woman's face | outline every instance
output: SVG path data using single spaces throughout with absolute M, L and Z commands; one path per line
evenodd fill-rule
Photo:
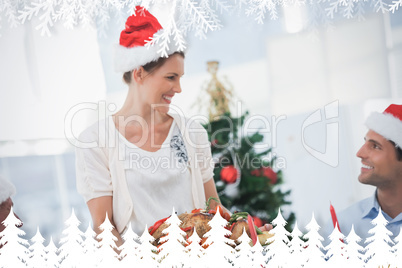
M 145 71 L 145 74 L 143 80 L 143 90 L 141 93 L 144 97 L 143 101 L 150 105 L 155 110 L 163 113 L 167 113 L 171 102 L 176 93 L 180 93 L 181 91 L 180 79 L 184 73 L 184 58 L 178 54 L 174 54 L 168 58 L 162 66 L 155 70 L 149 73 Z

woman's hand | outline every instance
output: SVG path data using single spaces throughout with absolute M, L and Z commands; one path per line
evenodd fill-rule
M 259 227 L 258 228 L 262 231 L 269 231 L 273 229 L 273 226 L 270 224 L 264 224 L 263 226 Z
M 205 196 L 206 200 L 209 200 L 210 198 L 209 206 L 211 209 L 216 209 L 216 208 L 219 204 L 222 209 L 223 210 L 222 213 L 228 213 L 229 215 L 229 217 L 232 213 L 226 208 L 221 204 L 216 188 L 215 184 L 214 179 L 210 179 L 210 180 L 205 183 L 204 182 L 204 186 Z M 210 199 L 211 198 L 215 198 L 214 199 Z

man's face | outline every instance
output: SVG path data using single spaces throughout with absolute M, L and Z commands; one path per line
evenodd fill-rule
M 379 188 L 386 187 L 395 187 L 400 184 L 402 184 L 402 162 L 397 160 L 395 149 L 392 143 L 377 133 L 369 129 L 365 137 L 365 142 L 356 155 L 360 158 L 362 163 L 361 172 L 358 178 L 361 183 L 375 186 Z

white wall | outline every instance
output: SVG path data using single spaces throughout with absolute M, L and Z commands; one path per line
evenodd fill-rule
M 0 83 L 1 96 L 0 101 L 0 141 L 46 139 L 64 139 L 64 119 L 70 108 L 78 103 L 98 100 L 104 98 L 106 90 L 102 66 L 99 55 L 96 32 L 81 29 L 67 30 L 62 25 L 55 25 L 53 37 L 44 37 L 40 35 L 40 31 L 35 30 L 36 19 L 14 28 L 6 27 L 2 28 L 2 36 L 0 40 L 0 56 L 1 60 L 0 67 L 1 76 Z
M 181 107 L 188 116 L 200 113 L 194 106 L 199 96 L 205 100 L 202 90 L 210 77 L 206 70 L 206 61 L 211 60 L 221 61 L 219 77 L 226 77 L 233 86 L 236 99 L 242 102 L 242 111 L 248 110 L 253 115 L 262 115 L 272 122 L 272 116 L 286 115 L 286 119 L 278 124 L 275 152 L 286 160 L 284 171 L 285 187 L 292 189 L 292 210 L 296 212 L 299 224 L 304 227 L 314 211 L 320 224 L 329 219 L 329 201 L 339 210 L 372 193 L 374 188 L 358 184 L 359 160 L 354 155 L 362 143 L 365 130 L 363 122 L 369 111 L 376 109 L 380 111 L 390 102 L 399 102 L 396 98 L 402 96 L 399 79 L 395 90 L 390 80 L 389 67 L 389 53 L 385 39 L 383 18 L 381 14 L 368 15 L 363 23 L 352 20 L 340 21 L 331 33 L 322 28 L 317 40 L 310 39 L 308 31 L 295 34 L 284 34 L 279 26 L 279 21 L 256 27 L 251 23 L 245 24 L 243 19 L 231 21 L 225 16 L 226 25 L 222 32 L 210 33 L 208 40 L 199 41 L 193 40 L 186 57 L 186 73 L 182 80 L 183 92 L 174 99 L 173 104 Z M 28 23 L 13 29 L 3 27 L 0 42 L 0 91 L 0 157 L 0 173 L 15 174 L 9 170 L 12 161 L 5 160 L 5 156 L 20 155 L 38 155 L 41 150 L 48 154 L 60 154 L 49 149 L 57 146 L 46 142 L 39 146 L 39 142 L 64 139 L 64 119 L 69 110 L 76 104 L 86 102 L 96 103 L 101 100 L 121 106 L 126 94 L 125 86 L 116 74 L 104 75 L 112 71 L 110 45 L 118 40 L 99 39 L 95 32 L 79 29 L 71 31 L 57 25 L 51 38 L 42 36 Z M 308 153 L 302 142 L 302 126 L 306 119 L 318 109 L 324 115 L 323 107 L 335 100 L 339 100 L 339 116 L 310 126 L 305 131 L 306 144 L 320 151 L 325 150 L 326 123 L 337 123 L 339 128 L 338 151 L 339 161 L 337 167 L 331 167 Z M 74 119 L 74 133 L 78 134 L 85 124 L 97 117 L 97 111 L 86 109 Z M 402 42 L 400 38 L 401 27 L 392 30 L 394 47 L 392 55 L 402 55 L 397 49 Z M 33 180 L 28 171 L 18 177 L 18 181 Z M 52 170 L 37 176 L 55 176 L 56 171 Z M 27 145 L 38 150 L 26 151 Z M 272 136 L 267 134 L 267 140 L 272 141 Z M 385 102 L 371 101 L 380 98 Z M 255 43 L 248 41 L 255 36 Z M 109 28 L 111 32 L 121 28 Z M 67 179 L 75 179 L 71 173 Z M 243 31 L 247 38 L 238 34 Z M 206 106 L 201 113 L 206 115 Z M 11 167 L 19 170 L 20 165 Z M 40 171 L 46 167 L 36 167 Z M 69 171 L 75 168 L 70 164 Z

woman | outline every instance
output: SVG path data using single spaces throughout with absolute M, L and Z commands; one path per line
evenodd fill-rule
M 135 15 L 129 17 L 120 38 L 120 44 L 117 48 L 116 65 L 117 69 L 124 72 L 123 78 L 128 85 L 128 94 L 122 108 L 112 116 L 90 127 L 81 134 L 80 142 L 97 142 L 98 146 L 91 148 L 76 148 L 77 168 L 77 188 L 87 202 L 92 218 L 95 232 L 100 233 L 99 227 L 107 216 L 115 227 L 114 234 L 118 239 L 117 246 L 122 244 L 121 235 L 130 223 L 137 234 L 142 233 L 146 225 L 150 226 L 156 221 L 170 215 L 173 206 L 178 213 L 189 212 L 195 208 L 203 208 L 206 200 L 212 197 L 219 200 L 213 177 L 213 163 L 206 131 L 199 123 L 189 120 L 178 114 L 168 112 L 173 97 L 181 91 L 180 80 L 184 72 L 184 54 L 176 49 L 173 44 L 169 49 L 168 58 L 160 58 L 156 48 L 144 48 L 146 41 L 156 33 L 163 30 L 157 20 L 145 9 L 137 7 Z M 210 207 L 215 208 L 218 203 L 212 200 Z

